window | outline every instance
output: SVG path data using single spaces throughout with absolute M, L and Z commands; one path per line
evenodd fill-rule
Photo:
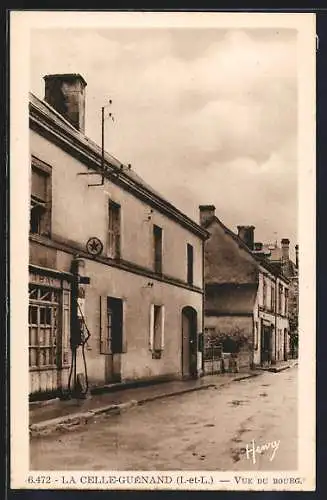
M 193 283 L 193 259 L 194 261 L 193 252 L 193 246 L 189 244 L 187 244 L 187 283 L 190 285 L 194 284 Z
M 30 212 L 30 233 L 40 235 L 49 236 L 51 229 L 51 175 L 50 177 L 51 168 L 38 161 L 36 166 L 33 162 L 31 176 L 31 189 Z
M 276 289 L 274 284 L 272 284 L 271 289 L 271 309 L 274 313 L 276 306 L 276 299 L 275 295 L 276 293 Z
M 154 225 L 153 228 L 153 234 L 154 256 L 154 268 L 155 272 L 161 274 L 162 272 L 162 230 L 163 229 L 158 226 Z
M 289 291 L 286 287 L 285 289 L 285 294 L 284 313 L 286 317 L 288 314 L 288 305 L 289 295 Z
M 278 310 L 279 314 L 281 314 L 283 313 L 282 304 L 283 286 L 280 283 L 279 285 L 278 302 Z
M 107 256 L 111 258 L 120 258 L 120 227 L 121 223 L 120 212 L 120 205 L 119 205 L 111 200 L 109 200 L 108 209 L 108 237 Z
M 149 347 L 152 354 L 152 358 L 156 359 L 160 359 L 161 357 L 164 346 L 164 315 L 165 311 L 163 305 L 158 305 L 152 304 L 150 312 L 150 330 Z
M 263 276 L 263 306 L 266 307 L 267 305 L 267 285 L 266 280 Z
M 29 367 L 33 370 L 43 368 L 55 368 L 59 363 L 58 353 L 57 349 L 60 348 L 58 325 L 58 320 L 61 298 L 60 291 L 32 284 L 29 287 Z

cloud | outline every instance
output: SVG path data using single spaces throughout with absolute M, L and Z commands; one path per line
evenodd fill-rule
M 81 73 L 87 81 L 86 133 L 100 143 L 100 108 L 109 97 L 113 99 L 112 109 L 116 119 L 115 124 L 106 123 L 106 148 L 123 161 L 130 164 L 150 184 L 188 214 L 198 220 L 197 207 L 199 203 L 215 203 L 228 223 L 237 224 L 244 222 L 256 225 L 265 237 L 277 231 L 284 235 L 296 238 L 296 202 L 297 76 L 297 54 L 296 33 L 289 30 L 152 29 L 83 30 L 35 31 L 32 40 L 31 64 L 32 72 L 31 88 L 36 94 L 43 98 L 42 76 L 47 73 L 72 71 Z

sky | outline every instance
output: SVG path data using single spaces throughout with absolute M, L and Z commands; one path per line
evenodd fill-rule
M 101 144 L 101 107 L 112 99 L 111 111 L 116 119 L 105 123 L 105 149 L 125 164 L 130 163 L 138 174 L 178 208 L 198 223 L 199 217 L 198 208 L 199 204 L 215 204 L 217 216 L 231 229 L 237 233 L 236 225 L 255 225 L 255 241 L 271 242 L 289 237 L 293 249 L 297 241 L 297 41 L 295 30 L 285 29 L 160 28 L 150 29 L 60 29 L 33 30 L 31 41 L 31 72 L 30 89 L 39 99 L 44 97 L 44 75 L 54 73 L 80 73 L 86 81 L 86 135 Z

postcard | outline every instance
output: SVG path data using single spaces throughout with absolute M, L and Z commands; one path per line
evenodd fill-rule
M 11 487 L 17 489 L 315 491 L 315 332 L 315 66 L 316 48 L 315 15 L 310 13 L 31 11 L 10 12 L 10 252 Z

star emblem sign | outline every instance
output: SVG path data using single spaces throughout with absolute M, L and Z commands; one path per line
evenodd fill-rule
M 99 239 L 95 237 L 91 237 L 87 242 L 86 244 L 86 248 L 89 254 L 94 255 L 98 255 L 102 252 L 103 248 L 103 244 L 102 243 Z

